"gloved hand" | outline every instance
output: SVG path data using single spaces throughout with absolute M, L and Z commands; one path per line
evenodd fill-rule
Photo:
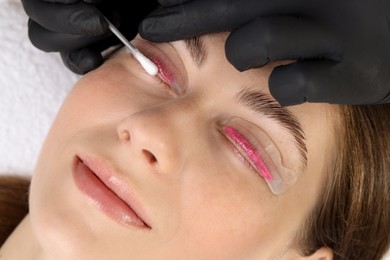
M 111 46 L 120 43 L 109 31 L 107 23 L 98 11 L 99 9 L 126 36 L 131 39 L 135 36 L 138 31 L 138 24 L 144 16 L 156 8 L 159 4 L 154 0 L 145 0 L 136 7 L 127 1 L 119 0 L 22 0 L 23 7 L 29 18 L 28 28 L 29 38 L 33 45 L 42 50 L 48 52 L 60 52 L 63 61 L 69 69 L 78 74 L 83 74 L 100 66 L 103 61 L 101 52 Z
M 225 48 L 227 59 L 240 71 L 265 65 L 270 61 L 287 60 L 294 60 L 294 63 L 276 67 L 271 74 L 269 81 L 271 94 L 283 105 L 299 104 L 306 101 L 345 104 L 373 104 L 390 102 L 390 1 L 386 0 L 229 0 L 158 0 L 165 7 L 153 13 L 140 24 L 139 31 L 142 37 L 152 41 L 170 41 L 212 32 L 232 31 L 226 42 Z

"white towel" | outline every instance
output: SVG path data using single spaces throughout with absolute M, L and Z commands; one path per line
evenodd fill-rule
M 0 130 L 0 172 L 7 172 L 19 174 L 31 174 L 45 136 L 58 109 L 67 93 L 78 77 L 65 68 L 58 53 L 46 53 L 39 50 L 32 45 L 28 39 L 27 32 L 27 17 L 19 0 L 0 0 Z

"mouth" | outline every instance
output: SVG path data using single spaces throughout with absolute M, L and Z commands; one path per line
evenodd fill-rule
M 77 187 L 83 195 L 85 195 L 94 206 L 109 217 L 122 225 L 143 229 L 151 229 L 151 227 L 145 220 L 146 217 L 142 211 L 141 206 L 130 191 L 125 182 L 116 177 L 113 170 L 102 160 L 94 158 L 75 156 L 73 168 L 73 178 Z

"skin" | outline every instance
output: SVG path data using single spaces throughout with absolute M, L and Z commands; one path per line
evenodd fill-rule
M 307 165 L 303 165 L 293 139 L 290 134 L 272 119 L 257 114 L 235 101 L 235 96 L 243 86 L 269 93 L 267 81 L 273 65 L 240 73 L 226 61 L 223 49 L 225 34 L 203 37 L 208 53 L 207 59 L 200 69 L 191 59 L 183 41 L 156 45 L 174 60 L 187 76 L 185 92 L 178 96 L 172 95 L 162 84 L 158 84 L 145 73 L 131 55 L 121 50 L 99 68 L 83 77 L 74 87 L 61 108 L 44 144 L 33 176 L 30 198 L 30 213 L 12 235 L 0 252 L 5 256 L 17 256 L 26 259 L 258 259 L 332 259 L 331 251 L 323 247 L 310 257 L 299 256 L 293 245 L 295 235 L 314 206 L 323 186 L 335 147 L 333 130 L 335 113 L 333 106 L 325 104 L 304 104 L 288 108 L 300 122 L 305 133 L 308 154 Z M 151 229 L 147 230 L 126 226 L 108 217 L 79 191 L 72 177 L 72 162 L 76 153 L 90 154 L 103 158 L 119 172 L 139 201 L 147 216 Z M 281 154 L 284 167 L 300 173 L 297 182 L 279 197 L 272 194 L 266 182 L 231 149 L 219 126 L 222 121 L 239 117 L 259 127 L 270 137 Z

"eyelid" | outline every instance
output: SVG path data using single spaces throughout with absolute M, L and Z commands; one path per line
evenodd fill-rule
M 267 183 L 272 193 L 276 195 L 281 195 L 290 187 L 295 184 L 298 177 L 298 173 L 285 167 L 282 163 L 281 153 L 268 135 L 259 127 L 247 121 L 240 118 L 233 118 L 223 124 L 223 128 L 225 133 L 230 140 L 235 143 L 235 145 L 240 147 L 240 149 L 251 162 Z M 250 147 L 242 147 L 248 145 Z
M 153 44 L 145 40 L 139 38 L 135 38 L 132 42 L 141 52 L 151 60 L 158 66 L 159 70 L 158 76 L 155 77 L 164 82 L 178 95 L 183 94 L 187 88 L 188 77 L 186 72 L 185 67 L 181 59 L 179 54 L 175 51 L 173 47 L 168 44 L 161 44 L 160 48 Z
M 173 96 L 177 96 L 177 95 L 168 84 L 164 81 L 158 76 L 153 76 L 147 73 L 143 68 L 139 62 L 134 58 L 132 54 L 128 52 L 125 49 L 123 50 L 125 54 L 123 57 L 126 61 L 125 60 L 125 65 L 137 70 L 136 71 L 137 75 L 141 77 L 143 81 L 145 79 L 147 83 L 152 84 L 155 88 L 156 84 L 158 87 L 163 89 L 163 91 Z

